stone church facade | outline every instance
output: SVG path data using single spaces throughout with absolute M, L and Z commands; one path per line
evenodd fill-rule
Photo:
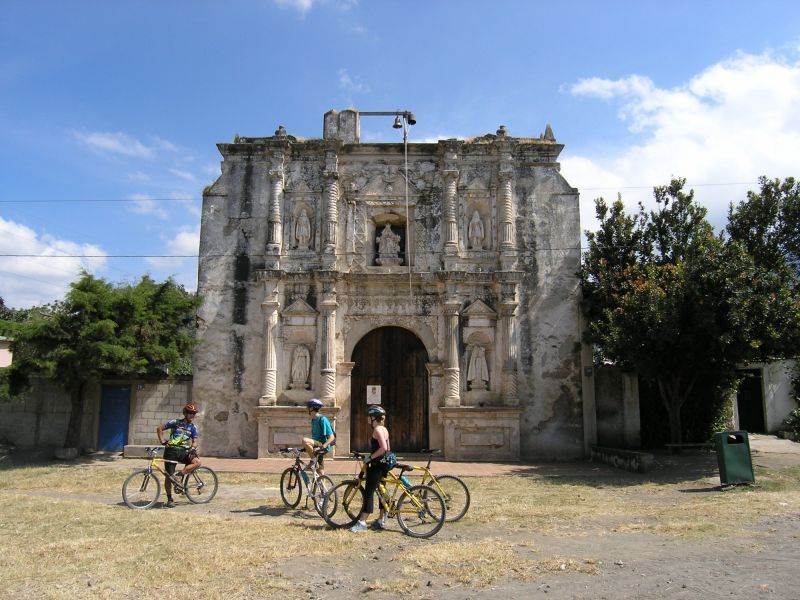
M 312 397 L 322 398 L 337 433 L 337 455 L 368 447 L 367 402 L 380 402 L 387 411 L 393 449 L 404 453 L 440 447 L 448 460 L 502 460 L 572 458 L 584 455 L 578 272 L 580 237 L 578 194 L 561 176 L 557 159 L 562 148 L 549 129 L 535 138 L 514 138 L 505 129 L 470 140 L 449 139 L 431 143 L 360 143 L 360 113 L 347 110 L 325 114 L 322 139 L 300 139 L 279 128 L 272 137 L 239 137 L 218 147 L 223 157 L 221 177 L 203 193 L 198 290 L 204 301 L 198 317 L 200 344 L 196 350 L 193 398 L 199 405 L 203 452 L 209 455 L 263 457 L 298 441 L 310 428 L 303 402 Z

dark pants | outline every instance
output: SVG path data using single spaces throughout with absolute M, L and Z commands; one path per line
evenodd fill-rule
M 374 508 L 374 497 L 380 481 L 387 475 L 388 471 L 385 465 L 375 462 L 369 464 L 367 470 L 365 478 L 363 512 L 368 514 L 373 512 Z
M 174 447 L 166 446 L 164 452 L 164 460 L 177 461 L 183 464 L 190 464 L 192 460 L 189 449 L 178 447 Z M 173 476 L 176 469 L 177 464 L 170 462 L 165 462 L 165 468 L 166 472 Z

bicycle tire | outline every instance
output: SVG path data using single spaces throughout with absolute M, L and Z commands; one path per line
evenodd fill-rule
M 405 490 L 398 500 L 396 517 L 401 528 L 407 535 L 417 538 L 428 538 L 436 534 L 444 525 L 446 517 L 446 508 L 444 500 L 438 491 L 426 485 L 415 485 Z
M 322 508 L 322 516 L 327 524 L 333 528 L 340 528 L 352 526 L 357 520 L 363 509 L 364 502 L 363 491 L 359 480 L 346 480 L 333 487 L 325 496 Z M 331 510 L 331 505 L 336 502 L 336 510 Z
M 289 508 L 296 508 L 300 502 L 302 495 L 302 485 L 298 471 L 293 467 L 289 467 L 282 472 L 280 483 L 280 489 L 281 497 L 285 505 Z
M 325 495 L 335 486 L 331 478 L 325 475 L 319 475 L 316 481 L 311 487 L 311 496 L 312 502 L 317 513 L 321 516 L 323 516 L 323 506 Z M 334 497 L 328 507 L 332 514 L 335 513 L 338 506 L 338 498 Z
M 124 502 L 129 508 L 138 510 L 151 508 L 158 501 L 161 485 L 158 477 L 146 469 L 136 471 L 127 477 L 122 486 L 122 497 Z
M 442 475 L 436 477 L 436 483 L 432 482 L 427 484 L 441 493 L 445 501 L 446 509 L 446 522 L 454 522 L 460 520 L 468 511 L 471 501 L 471 496 L 468 488 L 463 480 L 458 477 L 450 475 Z
M 204 504 L 210 502 L 215 496 L 218 490 L 218 479 L 216 473 L 208 467 L 202 466 L 183 477 L 183 486 L 186 497 L 192 504 Z

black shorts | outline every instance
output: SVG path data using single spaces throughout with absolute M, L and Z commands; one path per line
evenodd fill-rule
M 195 456 L 195 451 L 186 448 L 171 446 L 166 446 L 164 452 L 164 459 L 170 461 L 176 461 L 185 464 L 190 464 Z M 176 468 L 176 464 L 172 462 L 165 462 L 165 470 L 170 474 L 174 474 Z

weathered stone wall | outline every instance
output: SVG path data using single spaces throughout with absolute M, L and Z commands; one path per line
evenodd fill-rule
M 498 458 L 565 458 L 581 456 L 584 452 L 578 309 L 579 225 L 578 194 L 561 176 L 556 159 L 561 149 L 550 130 L 538 138 L 511 138 L 505 129 L 471 140 L 408 145 L 408 174 L 405 178 L 403 144 L 344 143 L 357 140 L 358 122 L 351 113 L 325 116 L 329 139 L 298 140 L 281 129 L 266 138 L 237 138 L 233 144 L 219 144 L 223 159 L 221 178 L 205 191 L 201 226 L 199 292 L 205 300 L 199 314 L 201 344 L 196 349 L 193 395 L 203 411 L 199 418 L 207 453 L 229 456 L 254 456 L 269 450 L 275 440 L 263 440 L 270 416 L 316 395 L 337 408 L 337 452 L 347 451 L 350 411 L 349 376 L 353 349 L 363 335 L 378 327 L 397 326 L 410 330 L 424 343 L 427 354 L 430 445 L 444 445 L 451 459 L 503 452 Z M 296 355 L 308 357 L 308 377 L 298 382 L 292 367 Z M 400 254 L 378 243 L 390 229 L 399 237 Z M 458 408 L 442 416 L 442 407 Z

